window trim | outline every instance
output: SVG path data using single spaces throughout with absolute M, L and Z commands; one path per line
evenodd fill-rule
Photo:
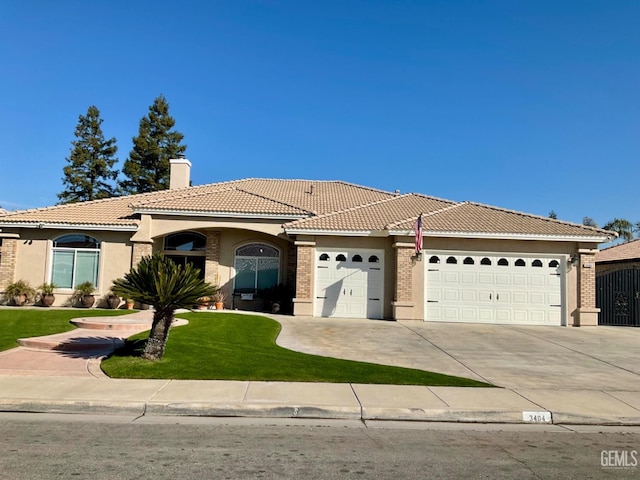
M 86 252 L 95 253 L 97 257 L 95 276 L 95 282 L 92 282 L 96 291 L 100 291 L 102 268 L 102 260 L 103 256 L 102 247 L 104 242 L 98 237 L 81 232 L 69 232 L 60 235 L 50 240 L 49 256 L 47 277 L 50 283 L 54 283 L 55 261 L 55 252 L 73 252 L 73 266 L 71 286 L 57 286 L 55 291 L 70 292 L 75 291 L 75 287 L 80 283 L 76 279 L 77 256 L 79 252 Z M 97 248 L 67 247 L 54 246 L 63 238 L 74 235 L 80 235 L 92 238 L 98 246 Z
M 234 248 L 233 263 L 233 267 L 232 271 L 233 275 L 232 283 L 234 292 L 236 289 L 236 280 L 238 273 L 236 266 L 236 262 L 238 258 L 253 259 L 262 259 L 269 258 L 278 260 L 278 268 L 276 286 L 281 283 L 282 267 L 281 263 L 283 257 L 283 253 L 281 248 L 271 243 L 263 241 L 254 241 L 248 241 L 238 245 Z M 242 248 L 249 246 L 250 245 L 263 245 L 271 248 L 277 251 L 278 255 L 277 257 L 259 256 L 249 256 L 237 255 L 237 251 Z M 258 276 L 257 274 L 258 270 L 256 269 L 254 277 L 254 291 L 258 292 Z

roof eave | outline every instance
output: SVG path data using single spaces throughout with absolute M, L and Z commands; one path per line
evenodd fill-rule
M 138 231 L 138 225 L 111 225 L 86 224 L 76 223 L 78 224 L 62 223 L 36 222 L 21 222 L 19 223 L 0 223 L 0 227 L 5 228 L 53 229 L 65 229 L 69 230 L 74 229 L 92 230 L 99 231 Z
M 385 237 L 389 236 L 388 232 L 384 230 L 337 230 L 315 229 L 291 229 L 285 228 L 285 232 L 290 235 L 307 235 L 330 236 L 339 236 L 362 237 Z
M 423 230 L 423 237 L 443 237 L 466 238 L 513 240 L 543 240 L 573 242 L 578 242 L 601 243 L 612 239 L 607 236 L 563 235 L 541 234 L 506 233 L 476 232 L 437 231 L 431 231 Z M 388 232 L 391 235 L 414 236 L 413 230 L 396 230 Z

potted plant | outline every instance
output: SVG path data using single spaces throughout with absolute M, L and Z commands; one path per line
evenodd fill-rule
M 207 309 L 208 308 L 211 301 L 211 297 L 207 296 L 204 296 L 197 299 L 197 308 L 201 310 Z
M 22 306 L 28 301 L 33 301 L 36 292 L 34 288 L 25 280 L 19 280 L 9 284 L 5 289 L 5 295 L 14 306 Z
M 213 300 L 215 307 L 216 310 L 223 310 L 224 308 L 225 295 L 221 288 L 217 288 L 216 291 L 213 296 Z
M 135 303 L 133 299 L 127 298 L 125 301 L 127 311 L 128 310 L 132 310 L 134 307 L 134 303 Z
M 105 299 L 107 306 L 111 309 L 117 309 L 119 306 L 121 302 L 121 298 L 113 292 L 109 291 L 105 297 Z
M 53 283 L 44 283 L 38 287 L 39 292 L 40 296 L 40 304 L 44 307 L 49 307 L 55 302 L 55 297 L 53 291 L 57 286 Z
M 90 308 L 95 302 L 95 298 L 93 294 L 95 290 L 93 283 L 89 281 L 86 281 L 76 285 L 74 295 L 77 301 L 82 307 L 86 308 Z

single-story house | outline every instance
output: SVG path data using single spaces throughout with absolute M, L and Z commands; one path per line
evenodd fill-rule
M 608 231 L 471 202 L 456 202 L 414 193 L 401 194 L 338 181 L 259 179 L 253 178 L 189 187 L 191 163 L 185 159 L 172 159 L 170 190 L 13 212 L 0 216 L 0 293 L 10 282 L 23 278 L 35 286 L 46 281 L 56 283 L 56 304 L 65 304 L 79 281 L 90 280 L 97 286 L 97 294 L 106 294 L 114 279 L 122 276 L 145 255 L 160 251 L 179 262 L 190 262 L 200 267 L 206 280 L 220 286 L 227 293 L 226 308 L 237 308 L 264 289 L 283 283 L 294 290 L 293 314 L 302 316 L 547 325 L 597 325 L 594 258 L 599 244 L 613 237 Z M 424 249 L 417 253 L 415 224 L 421 216 Z
M 596 266 L 596 305 L 599 309 L 599 325 L 631 326 L 640 327 L 640 300 L 638 294 L 640 290 L 640 239 L 630 241 L 599 250 L 595 256 Z
M 598 251 L 595 258 L 597 275 L 620 270 L 624 270 L 636 267 L 640 269 L 640 238 L 630 241 L 602 249 Z

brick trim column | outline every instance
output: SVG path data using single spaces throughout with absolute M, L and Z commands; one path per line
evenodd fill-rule
M 598 326 L 598 316 L 600 309 L 596 307 L 596 279 L 595 256 L 598 250 L 586 249 L 578 249 L 579 258 L 578 273 L 578 309 L 577 324 L 573 326 Z
M 404 242 L 397 242 L 392 245 L 396 251 L 394 297 L 394 301 L 392 302 L 393 312 L 393 318 L 396 320 L 413 320 L 415 303 L 413 296 L 413 269 L 415 265 L 415 247 L 414 243 Z
M 205 231 L 206 238 L 205 255 L 205 281 L 215 285 L 220 285 L 219 271 L 220 253 L 221 232 L 217 231 Z
M 138 264 L 143 257 L 152 255 L 153 251 L 153 246 L 152 242 L 133 242 L 132 252 L 131 265 L 132 268 L 138 265 Z
M 294 306 L 294 316 L 313 316 L 313 273 L 315 246 L 315 241 L 295 241 L 294 245 L 297 251 L 296 286 L 296 295 L 293 300 Z
M 15 274 L 16 268 L 17 247 L 18 243 L 17 239 L 11 238 L 2 238 L 2 245 L 0 248 L 0 291 L 4 291 L 7 285 L 13 282 Z

